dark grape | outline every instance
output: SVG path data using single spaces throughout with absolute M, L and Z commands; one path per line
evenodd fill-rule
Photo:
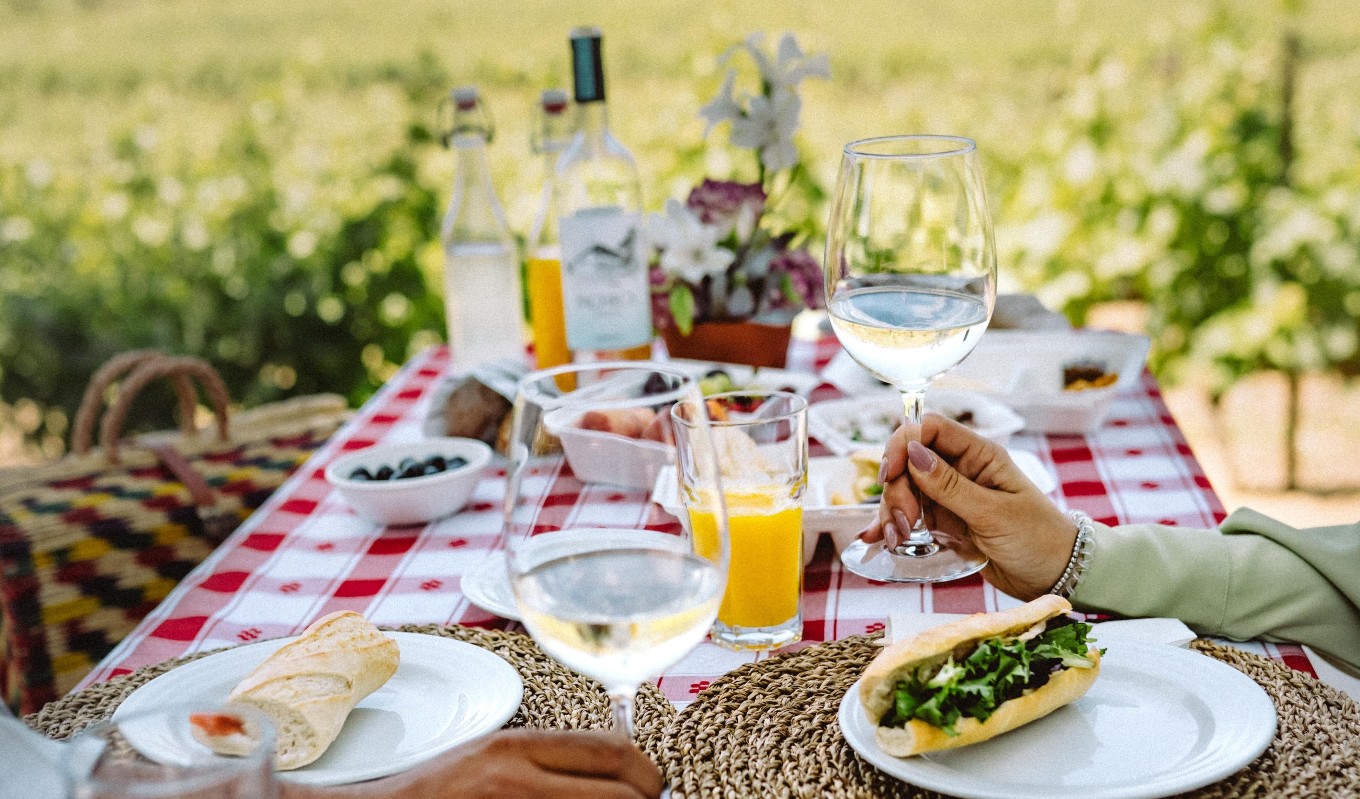
M 363 466 L 353 469 L 349 475 L 349 479 L 356 480 L 370 481 L 374 479 L 372 474 Z
M 373 476 L 375 480 L 387 480 L 392 479 L 395 473 L 391 466 L 385 465 L 381 465 L 376 471 Z

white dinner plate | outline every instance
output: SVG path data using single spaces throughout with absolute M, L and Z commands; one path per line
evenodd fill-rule
M 880 751 L 858 698 L 858 682 L 850 689 L 840 705 L 839 724 L 850 747 L 878 769 L 913 785 L 968 799 L 1036 799 L 1059 796 L 1078 796 L 1082 799 L 1150 799 L 1193 790 L 1224 778 L 1256 759 L 1272 741 L 1276 726 L 1275 706 L 1262 688 L 1236 669 L 1196 652 L 1160 644 L 1125 640 L 1109 642 L 1097 681 L 1083 698 L 1017 730 L 969 747 L 900 759 Z
M 331 786 L 373 779 L 407 770 L 455 746 L 502 727 L 516 713 L 522 699 L 523 683 L 517 671 L 502 658 L 480 647 L 439 636 L 388 631 L 400 648 L 401 662 L 393 678 L 354 708 L 336 740 L 318 760 L 297 770 L 278 772 L 279 779 L 310 785 Z M 114 720 L 168 705 L 214 705 L 222 703 L 237 683 L 266 658 L 295 637 L 241 646 L 186 663 L 148 682 L 129 695 L 114 713 Z M 146 756 L 161 762 L 179 762 L 187 748 L 202 749 L 191 737 L 138 726 L 129 741 Z

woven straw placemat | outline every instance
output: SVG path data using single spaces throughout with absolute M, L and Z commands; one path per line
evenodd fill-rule
M 677 799 L 708 797 L 825 797 L 829 799 L 939 796 L 889 777 L 855 755 L 842 736 L 836 717 L 842 697 L 881 648 L 871 638 L 853 637 L 737 668 L 711 685 L 679 716 L 665 735 L 660 762 Z M 1346 695 L 1282 664 L 1232 648 L 1197 640 L 1195 648 L 1244 672 L 1266 690 L 1276 705 L 1279 722 L 1274 742 L 1260 758 L 1233 776 L 1188 795 L 1199 797 L 1259 796 L 1336 797 L 1360 795 L 1360 705 Z
M 559 664 L 543 652 L 528 636 L 518 633 L 453 626 L 429 625 L 406 625 L 395 630 L 443 636 L 479 646 L 501 656 L 519 672 L 525 688 L 520 708 L 507 726 L 566 729 L 607 729 L 613 724 L 609 703 L 602 687 Z M 212 654 L 207 652 L 139 669 L 133 673 L 76 692 L 50 703 L 25 719 L 33 727 L 54 738 L 65 739 L 91 724 L 109 718 L 118 705 L 135 689 L 179 665 Z M 644 685 L 636 702 L 637 739 L 640 746 L 657 760 L 663 731 L 677 713 L 655 685 Z

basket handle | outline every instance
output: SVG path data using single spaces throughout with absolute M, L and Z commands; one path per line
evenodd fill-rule
M 228 393 L 222 378 L 206 360 L 192 356 L 162 357 L 142 361 L 124 382 L 114 405 L 104 416 L 100 430 L 100 443 L 109 462 L 119 463 L 118 442 L 132 402 L 146 385 L 156 379 L 168 376 L 174 379 L 196 378 L 212 405 L 219 439 L 224 442 L 229 440 Z
M 122 353 L 110 359 L 94 373 L 84 393 L 73 423 L 71 449 L 74 454 L 81 455 L 88 452 L 93 443 L 95 423 L 106 392 L 110 385 L 125 374 L 152 359 L 166 357 L 160 351 L 153 349 L 140 349 Z M 174 374 L 173 385 L 178 397 L 180 412 L 180 429 L 183 434 L 191 437 L 196 434 L 194 415 L 196 404 L 193 386 L 187 374 Z

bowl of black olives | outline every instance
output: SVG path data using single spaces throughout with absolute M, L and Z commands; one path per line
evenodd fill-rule
M 491 458 L 492 450 L 481 441 L 467 438 L 439 437 L 409 442 L 377 445 L 347 453 L 335 459 L 325 469 L 326 478 L 360 515 L 376 523 L 391 526 L 421 524 L 458 512 L 466 505 Z

